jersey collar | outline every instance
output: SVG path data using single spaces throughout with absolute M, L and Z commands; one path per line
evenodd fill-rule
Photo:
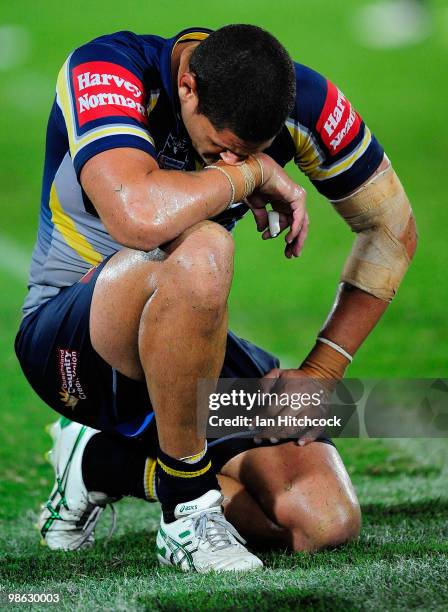
M 182 31 L 175 36 L 166 40 L 163 46 L 161 54 L 161 75 L 164 88 L 167 92 L 172 105 L 173 113 L 178 124 L 180 123 L 179 106 L 177 92 L 173 91 L 171 69 L 171 61 L 172 53 L 175 47 L 179 42 L 188 40 L 195 41 L 201 41 L 213 31 L 207 28 L 197 27 L 192 27 Z

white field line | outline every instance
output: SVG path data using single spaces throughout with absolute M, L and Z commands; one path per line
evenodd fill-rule
M 10 276 L 20 282 L 23 283 L 27 281 L 29 268 L 31 259 L 31 252 L 6 236 L 0 234 L 0 268 Z

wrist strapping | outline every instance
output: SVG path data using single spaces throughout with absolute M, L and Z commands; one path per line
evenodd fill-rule
M 350 363 L 349 359 L 331 346 L 325 343 L 320 342 L 316 342 L 315 346 L 310 352 L 299 369 L 309 376 L 309 377 L 337 381 L 343 378 L 346 369 Z
M 317 340 L 318 341 L 327 345 L 331 347 L 349 360 L 350 364 L 353 360 L 353 357 L 339 345 L 336 343 L 326 338 L 322 337 L 318 337 Z
M 227 205 L 227 209 L 236 202 L 242 201 L 264 182 L 264 171 L 262 161 L 256 157 L 250 156 L 244 163 L 237 165 L 230 165 L 221 160 L 211 165 L 205 167 L 206 170 L 214 169 L 222 173 L 228 180 L 231 190 L 231 196 Z
M 214 169 L 219 171 L 228 179 L 231 189 L 231 196 L 229 201 L 227 205 L 227 209 L 235 203 L 236 190 L 236 187 L 230 174 L 223 168 L 219 166 L 215 165 L 210 165 L 205 167 L 205 169 Z

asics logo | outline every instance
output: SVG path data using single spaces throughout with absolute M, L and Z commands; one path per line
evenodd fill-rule
M 193 511 L 198 509 L 197 505 L 184 505 L 180 507 L 179 511 L 180 513 L 189 511 Z

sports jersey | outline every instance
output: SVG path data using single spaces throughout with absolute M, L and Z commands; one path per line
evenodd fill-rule
M 48 121 L 45 162 L 38 233 L 31 264 L 28 294 L 24 306 L 24 315 L 28 314 L 59 292 L 61 288 L 74 284 L 92 267 L 121 248 L 107 232 L 80 183 L 80 173 L 85 163 L 97 154 L 113 148 L 126 147 L 141 149 L 153 157 L 161 168 L 189 171 L 202 168 L 180 117 L 177 94 L 173 88 L 171 58 L 174 47 L 181 41 L 200 41 L 209 35 L 210 30 L 192 27 L 169 39 L 154 35 L 139 35 L 124 31 L 100 37 L 78 48 L 67 58 L 58 75 L 55 98 Z M 377 169 L 383 157 L 383 150 L 348 100 L 335 85 L 308 67 L 295 62 L 297 91 L 295 105 L 283 128 L 266 152 L 282 166 L 293 159 L 323 195 L 336 199 L 357 188 Z M 213 219 L 230 230 L 249 208 L 243 203 L 236 204 Z

